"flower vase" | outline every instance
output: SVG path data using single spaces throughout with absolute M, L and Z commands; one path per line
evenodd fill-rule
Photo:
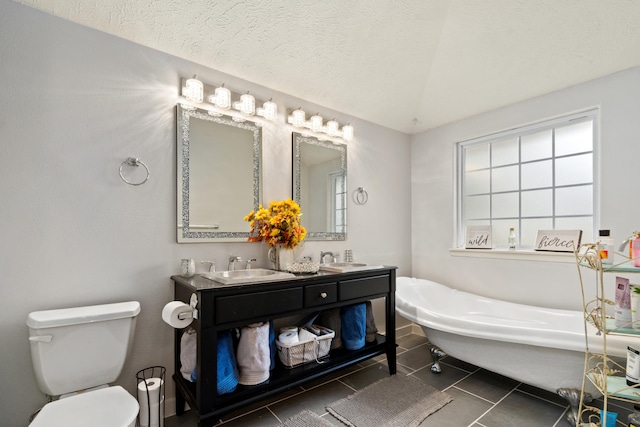
M 294 262 L 294 249 L 288 248 L 283 245 L 276 245 L 270 249 L 268 254 L 273 268 L 279 271 L 286 271 L 288 266 Z

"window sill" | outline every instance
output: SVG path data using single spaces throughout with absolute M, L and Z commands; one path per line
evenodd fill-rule
M 504 259 L 550 262 L 569 263 L 576 263 L 575 255 L 571 252 L 566 253 L 560 252 L 536 251 L 529 249 L 508 250 L 504 249 L 476 249 L 452 248 L 448 250 L 452 256 L 465 257 Z

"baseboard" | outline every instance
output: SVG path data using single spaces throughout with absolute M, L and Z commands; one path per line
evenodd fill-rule
M 414 334 L 427 337 L 426 336 L 422 328 L 418 325 L 414 323 L 411 323 L 411 324 L 396 328 L 396 337 L 399 337 L 411 334 Z
M 412 333 L 418 335 L 426 337 L 426 333 L 425 335 L 423 328 L 421 326 L 414 323 L 412 323 Z
M 175 397 L 171 397 L 173 398 L 169 398 L 165 399 L 165 418 L 171 417 L 175 415 L 176 414 L 175 407 Z

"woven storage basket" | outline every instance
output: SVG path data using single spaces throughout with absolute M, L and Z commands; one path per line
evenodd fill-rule
M 309 362 L 315 361 L 319 363 L 318 359 L 328 356 L 332 340 L 335 336 L 335 331 L 321 326 L 313 325 L 313 328 L 320 329 L 327 331 L 328 333 L 318 336 L 305 329 L 309 334 L 309 338 L 305 339 L 293 344 L 286 344 L 276 340 L 276 345 L 280 361 L 287 367 L 291 368 Z

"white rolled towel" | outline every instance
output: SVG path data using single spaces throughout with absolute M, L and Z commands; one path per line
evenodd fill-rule
M 197 359 L 197 334 L 195 330 L 191 329 L 183 333 L 181 339 L 180 359 L 181 365 L 180 372 L 184 379 L 191 382 L 191 374 L 196 367 Z
M 256 385 L 264 382 L 269 379 L 271 360 L 271 355 L 269 341 L 269 322 L 251 324 L 242 328 L 237 350 L 236 354 L 238 366 L 240 373 L 239 383 L 245 385 Z

